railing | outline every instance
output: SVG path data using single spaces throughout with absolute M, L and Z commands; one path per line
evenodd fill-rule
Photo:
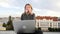
M 39 27 L 43 28 L 43 27 L 47 28 L 51 27 L 52 28 L 60 28 L 60 21 L 41 21 L 37 20 L 36 23 L 36 28 L 40 28 Z

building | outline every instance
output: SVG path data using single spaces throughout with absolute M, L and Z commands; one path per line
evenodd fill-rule
M 49 31 L 48 30 L 49 27 L 54 28 L 59 28 L 60 24 L 60 20 L 59 22 L 58 17 L 54 17 L 48 16 L 37 16 L 36 19 L 36 28 L 40 28 L 45 31 Z

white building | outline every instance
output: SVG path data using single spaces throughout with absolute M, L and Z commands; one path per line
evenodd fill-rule
M 47 16 L 39 16 L 37 17 L 36 18 L 36 28 L 41 28 L 41 30 L 48 31 L 48 29 L 49 27 L 54 28 L 60 28 L 60 21 L 57 20 L 57 17 L 53 17 Z

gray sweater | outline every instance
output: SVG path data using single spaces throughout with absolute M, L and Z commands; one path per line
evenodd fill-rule
M 21 20 L 34 20 L 35 16 L 34 12 L 31 16 L 31 14 L 26 15 L 28 14 L 24 13 L 21 15 Z

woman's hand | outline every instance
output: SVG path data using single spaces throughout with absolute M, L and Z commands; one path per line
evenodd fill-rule
M 26 8 L 25 12 L 28 13 L 28 10 Z

